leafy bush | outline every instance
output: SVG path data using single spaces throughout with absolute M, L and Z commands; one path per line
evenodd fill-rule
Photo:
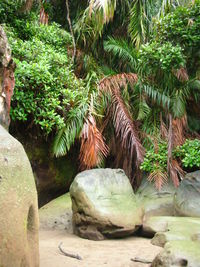
M 17 11 L 20 7 L 22 3 L 22 1 L 20 0 L 12 1 L 14 0 L 1 0 L 0 3 L 0 23 L 4 23 L 11 20 L 11 18 L 13 18 L 17 12 Z
M 160 142 L 156 150 L 155 147 L 151 147 L 146 153 L 143 163 L 142 163 L 140 168 L 145 171 L 151 173 L 152 173 L 159 170 L 164 173 L 167 169 L 167 143 L 165 142 Z
M 176 147 L 173 151 L 173 158 L 178 158 L 181 160 L 183 167 L 188 168 L 195 168 L 199 169 L 200 167 L 200 140 L 198 139 L 191 140 L 187 139 L 183 145 L 181 146 Z M 165 142 L 161 142 L 163 143 L 159 143 L 157 149 L 154 148 L 156 147 L 151 147 L 146 153 L 143 163 L 141 165 L 141 169 L 149 173 L 153 173 L 159 170 L 160 172 L 165 173 L 167 170 L 167 143 Z
M 182 162 L 183 166 L 187 168 L 188 167 L 190 168 L 197 167 L 199 170 L 200 166 L 200 140 L 196 139 L 192 140 L 187 139 L 185 142 L 182 146 L 177 147 L 174 152 L 174 154 L 175 156 L 180 158 Z
M 71 36 L 56 24 L 48 26 L 43 25 L 39 26 L 36 21 L 26 21 L 26 23 L 21 25 L 24 28 L 19 31 L 12 27 L 7 27 L 7 32 L 14 59 L 17 64 L 15 75 L 16 83 L 12 104 L 11 115 L 12 120 L 26 121 L 31 125 L 39 125 L 45 135 L 54 130 L 62 129 L 66 124 L 70 120 L 77 117 L 79 112 L 83 110 L 82 121 L 85 114 L 84 104 L 86 107 L 89 100 L 88 95 L 90 92 L 84 88 L 84 82 L 76 78 L 73 72 L 72 66 L 67 55 L 67 47 L 71 42 Z M 23 37 L 21 33 L 25 33 Z
M 179 68 L 184 66 L 185 65 L 185 61 L 184 56 L 182 52 L 182 48 L 178 45 L 174 46 L 172 43 L 168 42 L 161 44 L 157 42 L 153 42 L 142 46 L 140 50 L 139 57 L 139 61 L 141 65 L 143 70 L 145 70 L 145 74 L 150 74 L 155 73 L 156 70 L 159 70 L 171 73 L 172 69 L 179 69 Z
M 190 51 L 189 48 L 199 48 L 200 40 L 200 1 L 196 0 L 195 3 L 191 3 L 187 6 L 178 8 L 164 17 L 162 20 L 157 23 L 156 32 L 156 38 L 160 41 L 170 41 L 174 44 L 180 44 L 184 48 L 186 52 Z

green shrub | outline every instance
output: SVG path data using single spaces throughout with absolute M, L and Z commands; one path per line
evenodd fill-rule
M 161 44 L 158 42 L 151 42 L 153 43 L 148 43 L 142 46 L 139 52 L 139 61 L 143 71 L 145 71 L 145 75 L 150 75 L 154 74 L 158 71 L 162 71 L 166 72 L 171 73 L 173 69 L 179 69 L 179 68 L 184 66 L 185 64 L 185 60 L 184 56 L 182 52 L 182 48 L 178 45 L 173 45 L 172 43 L 168 42 Z
M 1 0 L 0 3 L 0 24 L 3 23 L 10 21 L 16 14 L 22 3 L 22 1 L 20 0 L 12 1 L 14 0 Z
M 170 41 L 174 44 L 180 44 L 184 48 L 186 52 L 192 52 L 188 49 L 190 48 L 194 49 L 195 47 L 199 49 L 200 39 L 200 1 L 196 0 L 194 4 L 191 3 L 187 6 L 178 8 L 172 12 L 166 15 L 161 21 L 157 22 L 156 33 L 156 38 L 160 41 Z
M 77 112 L 85 105 L 87 105 L 89 91 L 85 89 L 85 85 L 83 81 L 76 78 L 73 72 L 72 66 L 67 54 L 67 45 L 71 45 L 71 38 L 70 34 L 61 29 L 56 23 L 48 26 L 43 25 L 39 26 L 36 21 L 27 21 L 24 25 L 22 24 L 23 29 L 18 30 L 12 26 L 6 28 L 14 59 L 17 65 L 15 74 L 16 84 L 12 101 L 11 116 L 12 120 L 26 121 L 30 124 L 37 125 L 42 129 L 44 134 L 48 134 L 54 130 L 62 129 L 66 124 L 70 120 L 77 116 Z M 26 33 L 22 36 L 21 32 Z M 85 114 L 83 114 L 83 119 Z
M 165 142 L 160 142 L 158 145 L 157 149 L 154 149 L 156 148 L 152 146 L 146 153 L 143 163 L 142 163 L 140 168 L 144 171 L 151 173 L 158 171 L 158 170 L 164 173 L 167 171 L 167 143 Z
M 183 145 L 176 148 L 174 152 L 174 154 L 175 156 L 180 158 L 182 162 L 183 166 L 187 168 L 188 167 L 190 168 L 197 167 L 199 170 L 200 166 L 200 140 L 198 139 L 191 140 L 187 139 Z

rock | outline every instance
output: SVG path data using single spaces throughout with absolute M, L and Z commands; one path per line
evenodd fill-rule
M 152 267 L 173 267 L 171 266 L 178 267 L 185 267 L 183 266 L 192 267 L 200 267 L 200 243 L 195 242 L 191 241 L 169 241 L 165 246 L 163 251 L 159 254 L 157 256 L 154 260 L 152 264 Z
M 174 206 L 173 201 L 175 190 L 174 186 L 170 183 L 162 187 L 163 188 L 159 191 L 155 188 L 154 184 L 153 184 L 149 182 L 145 179 L 143 179 L 142 183 L 138 190 L 137 191 L 136 195 L 141 199 L 141 204 L 143 205 L 144 209 L 144 221 L 147 217 L 154 216 L 173 216 L 174 214 Z
M 39 267 L 39 256 L 38 223 L 38 217 L 37 194 L 34 179 L 29 161 L 21 144 L 15 139 L 0 125 L 0 215 L 0 267 Z
M 143 224 L 144 231 L 148 233 L 150 235 L 155 235 L 152 240 L 152 244 L 163 247 L 168 241 L 175 240 L 186 240 L 190 241 L 199 240 L 200 230 L 200 219 L 198 218 L 186 217 L 176 217 L 154 216 L 156 217 L 151 217 L 147 218 L 145 222 Z
M 2 26 L 0 24 L 0 124 L 4 126 L 7 130 L 8 129 L 10 122 L 10 115 L 9 117 L 11 99 L 13 92 L 15 83 L 14 74 L 15 65 L 11 57 L 11 52 L 10 48 L 8 44 L 7 38 Z
M 62 195 L 69 191 L 69 188 L 74 178 L 77 173 L 77 153 L 78 152 L 74 151 L 67 156 L 59 158 L 53 157 L 50 150 L 51 145 L 43 140 L 39 140 L 31 136 L 26 136 L 22 133 L 17 133 L 13 131 L 13 126 L 11 122 L 11 131 L 13 136 L 22 143 L 30 161 L 35 179 L 38 195 L 39 208 L 47 203 L 61 195 Z
M 40 229 L 43 230 L 49 230 L 56 229 L 61 230 L 65 229 L 68 233 L 72 233 L 73 232 L 72 227 L 72 218 L 71 199 L 69 193 L 67 193 L 53 200 L 41 208 L 40 208 L 39 212 L 40 222 Z
M 186 175 L 184 180 L 183 180 L 178 188 L 174 198 L 174 202 L 175 210 L 177 215 L 193 217 L 200 217 L 200 204 L 199 206 L 200 200 L 200 171 L 194 171 L 196 172 L 189 173 Z
M 122 237 L 127 236 L 135 232 L 142 223 L 143 211 L 138 202 L 136 197 L 133 192 L 131 185 L 123 170 L 117 169 L 94 169 L 85 171 L 77 175 L 70 188 L 70 193 L 72 200 L 73 220 L 74 232 L 81 237 L 96 240 L 101 240 L 110 237 Z
M 167 223 L 167 227 L 164 232 L 160 231 L 156 233 L 151 242 L 152 244 L 163 247 L 167 242 L 175 240 L 179 240 L 198 241 L 199 236 L 200 232 L 200 221 L 198 218 L 178 217 L 171 217 L 167 218 L 166 219 Z

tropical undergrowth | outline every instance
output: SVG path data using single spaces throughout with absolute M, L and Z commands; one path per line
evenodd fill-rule
M 184 176 L 184 171 L 189 167 L 199 168 L 199 160 L 198 139 L 198 134 L 190 128 L 192 115 L 188 107 L 199 105 L 199 90 L 194 84 L 199 78 L 198 66 L 199 58 L 199 15 L 200 1 L 172 1 L 152 1 L 100 1 L 96 0 L 79 7 L 77 13 L 72 15 L 72 29 L 70 34 L 64 30 L 57 24 L 42 25 L 38 23 L 38 12 L 32 13 L 23 17 L 16 16 L 11 22 L 6 18 L 6 29 L 13 53 L 14 60 L 17 64 L 16 75 L 16 86 L 12 104 L 11 116 L 14 121 L 24 121 L 29 129 L 36 126 L 44 137 L 55 136 L 53 144 L 53 152 L 55 156 L 63 156 L 67 153 L 74 142 L 80 138 L 80 169 L 89 169 L 103 164 L 110 167 L 104 158 L 114 158 L 112 167 L 118 167 L 123 168 L 129 177 L 133 185 L 139 185 L 143 171 L 148 172 L 150 181 L 154 181 L 159 190 L 171 177 L 176 187 Z M 75 60 L 71 60 L 75 44 Z M 76 42 L 72 45 L 73 37 Z M 194 156 L 196 160 L 190 161 Z M 77 6 L 75 1 L 72 6 Z

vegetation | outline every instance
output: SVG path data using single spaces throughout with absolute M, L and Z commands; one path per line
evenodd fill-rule
M 80 164 L 82 169 L 103 165 L 123 168 L 134 186 L 139 186 L 143 171 L 148 172 L 150 181 L 154 181 L 158 189 L 171 178 L 177 187 L 184 174 L 183 169 L 189 167 L 199 169 L 199 129 L 196 125 L 199 120 L 200 82 L 199 48 L 200 44 L 200 1 L 161 0 L 153 1 L 127 0 L 123 1 L 111 0 L 102 1 L 96 0 L 71 2 L 63 0 L 55 1 L 15 1 L 3 0 L 0 4 L 0 22 L 4 23 L 11 46 L 14 59 L 17 64 L 15 93 L 13 97 L 11 115 L 16 124 L 20 121 L 26 122 L 29 132 L 34 128 L 40 137 L 53 138 L 53 153 L 57 156 L 65 156 L 74 142 L 80 138 Z
M 174 154 L 176 155 L 174 156 L 181 158 L 182 163 L 185 168 L 191 168 L 195 167 L 195 168 L 199 169 L 200 165 L 200 152 L 199 154 L 200 148 L 200 141 L 199 139 L 196 139 L 192 140 L 186 140 L 186 141 L 182 146 L 178 146 L 175 150 Z

